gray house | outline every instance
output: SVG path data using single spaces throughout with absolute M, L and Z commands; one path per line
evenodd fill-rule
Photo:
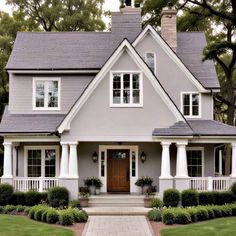
M 83 186 L 83 179 L 90 176 L 98 176 L 103 182 L 102 192 L 117 192 L 136 193 L 138 189 L 135 183 L 139 176 L 152 176 L 158 192 L 162 194 L 165 189 L 174 187 L 180 190 L 192 188 L 202 191 L 207 190 L 226 190 L 236 177 L 236 128 L 218 122 L 213 120 L 213 94 L 220 89 L 214 65 L 211 61 L 202 62 L 202 51 L 206 44 L 205 34 L 197 32 L 176 33 L 176 10 L 170 7 L 163 9 L 161 23 L 161 33 L 148 25 L 142 30 L 140 8 L 126 7 L 112 14 L 112 32 L 56 32 L 18 33 L 13 50 L 6 68 L 9 74 L 10 84 L 9 104 L 6 108 L 0 127 L 0 133 L 4 138 L 4 173 L 0 181 L 13 184 L 16 191 L 26 191 L 33 188 L 42 191 L 54 186 L 66 186 L 69 190 L 72 198 L 77 198 L 79 187 Z M 215 158 L 218 146 L 227 143 L 232 144 L 232 176 L 215 175 Z

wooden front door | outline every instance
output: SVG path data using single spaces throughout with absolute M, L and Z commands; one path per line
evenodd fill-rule
M 108 171 L 107 179 L 107 191 L 110 192 L 130 192 L 130 163 L 129 165 L 130 159 L 129 154 L 129 150 L 124 149 L 121 150 L 107 150 L 107 173 Z

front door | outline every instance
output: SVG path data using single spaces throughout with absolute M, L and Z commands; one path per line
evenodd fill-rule
M 130 164 L 129 166 L 130 159 L 129 155 L 130 151 L 125 149 L 121 149 L 123 150 L 107 150 L 107 174 L 108 172 L 107 181 L 107 191 L 110 192 L 130 192 Z

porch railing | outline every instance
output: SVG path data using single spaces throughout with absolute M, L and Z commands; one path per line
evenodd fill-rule
M 230 177 L 196 177 L 194 178 L 190 178 L 190 188 L 199 191 L 225 191 L 229 190 L 231 182 L 230 179 Z
M 51 188 L 54 187 L 58 186 L 58 179 L 56 178 L 35 178 L 21 177 L 17 177 L 13 179 L 13 186 L 15 191 L 26 192 L 30 190 L 34 190 L 37 191 L 42 192 L 46 191 Z

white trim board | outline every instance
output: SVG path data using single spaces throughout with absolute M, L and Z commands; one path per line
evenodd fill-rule
M 77 102 L 76 102 L 58 128 L 59 133 L 63 133 L 66 129 L 66 131 L 70 130 L 70 124 L 71 122 L 90 96 L 92 94 L 99 84 L 104 78 L 105 74 L 109 72 L 112 67 L 115 63 L 125 51 L 127 52 L 140 68 L 147 77 L 156 91 L 160 96 L 161 99 L 165 102 L 167 106 L 174 115 L 176 117 L 176 121 L 185 121 L 183 116 L 174 103 L 165 91 L 151 71 L 146 64 L 140 57 L 132 46 L 126 38 L 120 45 L 107 62 L 91 83 L 90 83 L 88 87 Z
M 146 34 L 150 33 L 150 34 L 154 39 L 163 49 L 167 54 L 175 63 L 185 74 L 188 79 L 196 86 L 199 91 L 199 92 L 208 93 L 211 91 L 206 89 L 205 89 L 201 83 L 196 79 L 190 71 L 184 64 L 177 55 L 164 40 L 156 31 L 152 26 L 148 25 L 141 33 L 136 39 L 133 43 L 133 47 L 134 45 L 135 49 L 137 45 L 145 38 Z

